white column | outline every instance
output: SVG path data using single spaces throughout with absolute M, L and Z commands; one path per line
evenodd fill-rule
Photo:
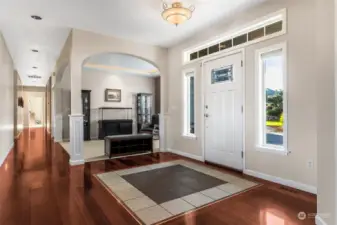
M 83 125 L 82 102 L 81 92 L 82 84 L 82 61 L 80 61 L 76 58 L 71 58 L 70 70 L 71 96 L 71 115 L 69 115 L 70 131 L 70 145 L 71 149 L 70 162 L 71 165 L 75 165 L 84 164 L 83 141 L 84 143 L 83 134 Z
M 168 108 L 168 103 L 169 99 L 168 90 L 168 81 L 169 83 L 167 66 L 168 65 L 164 64 L 159 68 L 160 70 L 160 113 L 159 118 L 160 140 L 159 145 L 160 143 L 160 151 L 164 152 L 165 151 L 167 150 L 167 128 Z
M 80 115 L 69 115 L 70 127 L 70 142 L 71 152 L 70 165 L 77 165 L 84 164 L 83 145 L 83 115 L 79 114 Z
M 167 133 L 166 129 L 167 121 L 167 115 L 163 114 L 165 113 L 160 113 L 159 118 L 159 126 L 160 124 L 159 131 L 160 138 L 159 147 L 161 152 L 163 152 L 167 150 L 166 147 L 166 142 L 167 136 L 166 138 Z

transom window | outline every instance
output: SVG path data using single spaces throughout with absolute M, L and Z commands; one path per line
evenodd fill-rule
M 287 151 L 287 119 L 286 72 L 286 48 L 285 44 L 278 44 L 258 51 L 257 55 L 258 79 L 258 101 L 259 99 L 258 108 L 259 121 L 258 128 L 258 147 L 282 151 Z
M 237 30 L 234 30 L 225 34 L 221 35 L 215 39 L 206 42 L 185 50 L 183 54 L 184 54 L 184 63 L 186 63 L 204 58 L 211 55 L 215 56 L 214 55 L 221 52 L 226 51 L 234 50 L 234 48 L 240 48 L 257 42 L 275 37 L 286 33 L 286 9 L 281 10 L 276 12 L 259 19 Z
M 183 105 L 184 111 L 184 121 L 183 134 L 184 136 L 195 137 L 195 102 L 194 98 L 195 90 L 195 71 L 193 70 L 188 70 L 184 72 L 184 91 L 183 89 L 184 96 L 184 101 Z

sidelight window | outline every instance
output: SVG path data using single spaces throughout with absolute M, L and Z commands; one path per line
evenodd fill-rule
M 286 151 L 287 147 L 287 119 L 286 72 L 286 51 L 285 44 L 281 44 L 273 46 L 258 51 L 257 57 L 258 77 L 258 116 L 259 114 L 258 123 L 258 146 L 264 148 L 282 151 Z

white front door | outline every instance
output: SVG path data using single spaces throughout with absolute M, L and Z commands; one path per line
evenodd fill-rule
M 205 113 L 204 117 L 205 137 L 205 160 L 211 162 L 240 170 L 243 170 L 243 117 L 242 109 L 243 111 L 242 72 L 242 53 L 235 54 L 223 57 L 204 63 L 203 72 L 205 88 Z

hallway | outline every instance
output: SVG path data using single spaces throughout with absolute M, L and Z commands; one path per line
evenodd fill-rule
M 184 158 L 170 153 L 160 153 L 135 157 L 93 162 L 85 164 L 87 187 L 91 187 L 90 191 L 85 192 L 83 186 L 83 166 L 69 167 L 69 157 L 61 147 L 47 137 L 43 128 L 35 128 L 33 129 L 25 129 L 17 142 L 16 147 L 7 158 L 0 170 L 1 181 L 0 188 L 0 225 L 7 225 L 97 225 L 111 224 L 122 225 L 139 224 L 124 208 L 92 175 L 98 173 L 179 159 Z M 237 224 L 244 225 L 285 225 L 315 224 L 313 219 L 299 220 L 297 216 L 298 212 L 303 211 L 309 213 L 315 213 L 316 201 L 314 196 L 290 189 L 286 189 L 274 184 L 264 182 L 263 186 L 191 213 L 170 221 L 169 224 L 224 224 L 233 225 Z M 238 210 L 245 213 L 237 215 Z M 246 179 L 253 179 L 246 175 Z M 236 176 L 240 174 L 232 173 Z

